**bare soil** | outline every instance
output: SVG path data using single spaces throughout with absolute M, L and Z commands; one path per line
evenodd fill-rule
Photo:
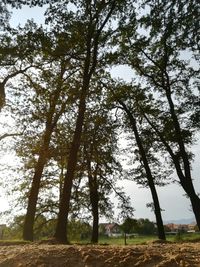
M 0 267 L 31 267 L 35 266 L 40 267 L 105 267 L 131 267 L 135 266 L 140 267 L 200 267 L 200 243 L 166 243 L 154 242 L 144 245 L 125 246 L 81 245 L 61 245 L 39 244 L 35 243 L 31 244 L 9 245 L 8 244 L 0 245 Z

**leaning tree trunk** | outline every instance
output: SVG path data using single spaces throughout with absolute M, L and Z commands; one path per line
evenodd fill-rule
M 157 226 L 158 230 L 158 238 L 162 240 L 166 240 L 165 232 L 162 218 L 161 214 L 161 210 L 159 202 L 159 200 L 155 186 L 152 176 L 150 172 L 149 175 L 148 179 L 149 185 L 151 192 L 154 205 L 154 211 L 156 219 Z
M 179 147 L 179 154 L 182 159 L 183 163 L 183 167 L 184 173 L 183 172 L 178 159 L 174 155 L 173 159 L 175 166 L 179 166 L 179 170 L 176 168 L 178 176 L 180 180 L 180 182 L 183 188 L 187 194 L 191 202 L 192 207 L 199 230 L 200 228 L 200 199 L 198 195 L 196 194 L 192 180 L 191 174 L 191 170 L 189 158 L 185 148 L 184 140 L 183 140 L 181 128 L 175 109 L 171 93 L 171 91 L 168 74 L 166 72 L 166 77 L 167 83 L 165 87 L 166 98 L 167 98 L 169 106 L 171 117 L 173 121 L 176 139 Z
M 154 205 L 154 209 L 156 220 L 158 232 L 158 238 L 162 240 L 164 240 L 166 239 L 165 234 L 163 222 L 161 212 L 160 203 L 159 205 L 159 200 L 155 186 L 153 177 L 149 166 L 145 151 L 143 147 L 142 142 L 138 133 L 137 128 L 135 120 L 133 125 L 132 123 L 132 125 L 135 135 L 136 141 L 139 148 L 139 150 L 144 166 L 146 173 L 147 178 L 149 187 L 151 192 Z
M 63 103 L 61 108 L 59 112 L 56 114 L 54 118 L 53 117 L 55 110 L 57 101 L 59 97 L 59 94 L 61 89 L 59 87 L 54 96 L 53 103 L 51 107 L 50 108 L 49 113 L 47 117 L 46 127 L 44 135 L 43 143 L 39 153 L 39 157 L 35 170 L 28 199 L 28 205 L 23 230 L 23 239 L 26 240 L 33 241 L 33 235 L 34 235 L 33 231 L 36 208 L 38 197 L 41 181 L 41 179 L 48 155 L 50 141 L 53 130 L 56 125 L 58 120 L 64 109 L 65 105 L 65 103 Z
M 71 193 L 77 162 L 78 156 L 78 152 L 80 145 L 81 138 L 83 125 L 86 108 L 86 99 L 89 88 L 90 80 L 96 66 L 97 50 L 94 57 L 95 62 L 92 65 L 90 70 L 91 60 L 91 50 L 92 38 L 90 30 L 87 37 L 87 49 L 83 72 L 83 76 L 81 92 L 79 101 L 78 112 L 76 120 L 76 124 L 72 142 L 68 157 L 67 170 L 64 180 L 64 183 L 61 197 L 59 205 L 59 210 L 57 222 L 54 237 L 58 243 L 69 243 L 67 235 L 68 216 L 69 212 L 70 205 Z
M 200 229 L 200 199 L 198 195 L 196 194 L 192 181 L 192 179 L 187 179 L 187 177 L 183 178 L 182 176 L 181 179 L 181 184 L 184 190 L 187 194 L 190 200 L 193 212 L 194 212 L 195 217 L 198 228 Z
M 23 228 L 23 238 L 24 240 L 33 241 L 33 233 L 34 221 L 36 210 L 36 208 L 38 197 L 40 186 L 41 179 L 44 167 L 46 163 L 49 146 L 51 135 L 51 131 L 47 130 L 45 134 L 43 146 L 41 148 L 38 161 L 35 170 L 28 199 L 28 205 Z
M 196 193 L 194 187 L 190 173 L 190 167 L 189 162 L 187 159 L 186 151 L 185 150 L 183 144 L 181 145 L 182 149 L 180 149 L 184 155 L 186 164 L 184 164 L 184 168 L 183 169 L 181 163 L 180 165 L 179 157 L 175 154 L 170 146 L 166 141 L 163 135 L 157 128 L 148 118 L 145 114 L 144 115 L 146 119 L 149 124 L 159 137 L 164 146 L 171 157 L 175 167 L 178 178 L 179 176 L 180 183 L 183 189 L 186 193 L 190 200 L 195 217 L 199 230 L 200 228 L 200 201 L 199 197 Z
M 193 194 L 189 196 L 191 203 L 192 207 L 195 217 L 198 228 L 200 231 L 200 200 L 198 196 L 194 193 Z
M 76 125 L 72 143 L 68 159 L 67 171 L 65 177 L 62 195 L 60 203 L 57 223 L 54 238 L 59 242 L 64 243 L 68 242 L 67 234 L 67 230 L 68 218 L 71 194 L 71 191 L 77 163 L 78 152 L 80 145 L 80 143 L 82 132 L 86 107 L 86 98 L 89 90 L 90 82 L 92 76 L 96 70 L 98 53 L 99 44 L 99 40 L 102 32 L 105 26 L 112 14 L 116 6 L 115 0 L 113 1 L 109 10 L 105 18 L 99 26 L 99 22 L 100 14 L 97 12 L 95 15 L 95 21 L 91 16 L 90 12 L 89 17 L 88 30 L 86 38 L 86 56 L 84 62 L 83 72 L 83 76 L 80 100 L 79 99 L 78 113 L 76 121 Z M 107 3 L 104 3 L 106 8 Z
M 141 139 L 138 132 L 136 123 L 135 119 L 132 114 L 126 106 L 122 101 L 118 100 L 119 104 L 120 103 L 127 114 L 134 133 L 137 145 L 139 149 L 139 152 L 143 162 L 149 187 L 151 192 L 154 205 L 154 209 L 156 220 L 157 227 L 158 231 L 158 238 L 162 240 L 166 240 L 166 239 L 163 222 L 161 212 L 160 203 L 159 205 L 159 200 L 155 186 L 154 181 L 148 161 Z
M 87 86 L 82 88 L 82 92 L 79 104 L 78 114 L 76 124 L 75 130 L 72 143 L 69 154 L 68 162 L 67 166 L 67 170 L 64 181 L 64 184 L 61 197 L 57 222 L 55 234 L 54 236 L 57 241 L 61 243 L 68 243 L 67 232 L 68 217 L 70 204 L 71 194 L 75 170 L 77 163 L 78 152 L 79 148 L 83 125 L 86 106 L 86 91 L 88 84 Z

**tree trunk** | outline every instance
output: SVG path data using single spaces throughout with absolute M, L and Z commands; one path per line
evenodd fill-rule
M 127 245 L 127 236 L 125 231 L 124 234 L 124 245 Z
M 200 200 L 198 196 L 195 192 L 195 191 L 191 177 L 190 172 L 190 168 L 189 161 L 186 165 L 185 163 L 183 169 L 180 163 L 179 158 L 173 151 L 169 145 L 164 138 L 164 136 L 159 131 L 153 123 L 149 120 L 147 116 L 145 116 L 146 119 L 150 126 L 152 127 L 159 137 L 161 142 L 163 143 L 166 149 L 170 155 L 173 161 L 176 171 L 178 178 L 179 176 L 180 183 L 182 187 L 191 201 L 192 208 L 196 219 L 197 224 L 200 230 Z M 184 148 L 184 151 L 183 149 L 185 156 L 185 162 L 186 160 L 186 152 Z M 175 128 L 179 129 L 179 126 Z M 177 119 L 176 117 L 176 120 L 178 123 Z M 180 139 L 180 134 L 179 137 Z
M 200 199 L 198 195 L 196 193 L 191 179 L 187 179 L 187 177 L 186 176 L 184 180 L 182 177 L 181 184 L 184 190 L 189 198 L 191 203 L 192 209 L 194 213 L 197 225 L 200 230 Z
M 49 147 L 50 140 L 52 131 L 47 130 L 44 137 L 44 142 L 42 147 L 40 151 L 39 157 L 35 170 L 28 199 L 28 203 L 27 212 L 25 218 L 23 230 L 23 238 L 24 240 L 33 241 L 33 231 L 34 221 L 36 210 L 36 208 L 38 197 L 40 187 L 40 183 L 44 167 L 46 163 L 47 158 L 47 154 Z
M 98 243 L 99 231 L 99 200 L 98 187 L 97 178 L 98 164 L 96 164 L 96 167 L 94 171 L 92 173 L 91 162 L 91 158 L 93 154 L 93 144 L 92 142 L 91 146 L 85 146 L 85 151 L 84 149 L 87 164 L 88 180 L 90 195 L 90 202 L 92 207 L 92 211 L 93 221 L 92 230 L 91 243 Z M 88 153 L 87 148 L 88 147 L 90 147 L 90 153 Z
M 200 231 L 200 201 L 199 197 L 195 194 L 194 193 L 191 197 L 190 195 L 190 199 L 192 207 L 195 217 L 197 224 L 197 225 Z
M 99 215 L 98 204 L 99 200 L 97 184 L 96 177 L 91 177 L 93 176 L 89 175 L 89 181 L 90 197 L 90 201 L 92 206 L 93 224 L 92 229 L 92 233 L 91 242 L 94 243 L 98 243 L 98 239 L 99 233 L 98 229 L 99 225 Z
M 34 221 L 36 210 L 37 201 L 39 192 L 40 184 L 41 179 L 44 167 L 46 162 L 44 156 L 41 155 L 39 158 L 35 173 L 33 178 L 30 192 L 28 200 L 28 204 L 27 211 L 25 218 L 23 229 L 23 238 L 24 240 L 33 241 L 33 231 Z
M 162 240 L 166 240 L 163 222 L 161 212 L 160 203 L 159 205 L 159 200 L 155 186 L 154 181 L 149 165 L 144 148 L 138 132 L 137 129 L 136 123 L 135 121 L 132 125 L 134 132 L 137 144 L 139 148 L 140 153 L 144 166 L 146 173 L 147 178 L 149 187 L 151 192 L 154 205 L 154 209 L 156 220 L 157 227 L 158 231 L 158 238 Z
M 98 202 L 98 193 L 96 189 L 95 192 L 91 192 L 90 194 L 90 198 L 92 206 L 93 223 L 92 228 L 92 232 L 91 243 L 98 243 L 99 232 L 98 228 L 99 226 L 99 219 Z
M 46 117 L 46 126 L 43 139 L 43 143 L 40 149 L 38 162 L 35 168 L 35 171 L 32 182 L 29 196 L 28 201 L 27 213 L 26 213 L 24 225 L 23 230 L 23 239 L 26 240 L 33 241 L 33 231 L 34 221 L 36 210 L 36 208 L 38 197 L 40 186 L 41 179 L 43 172 L 48 156 L 49 146 L 51 138 L 52 133 L 60 117 L 64 111 L 65 105 L 67 105 L 63 102 L 59 112 L 55 113 L 57 102 L 59 98 L 62 87 L 58 86 L 58 87 L 54 93 L 52 101 L 52 104 L 50 101 L 50 107 Z M 64 70 L 61 74 L 61 79 L 64 74 Z
M 152 197 L 154 205 L 154 211 L 156 219 L 156 221 L 158 232 L 158 238 L 162 240 L 166 240 L 165 232 L 162 218 L 161 214 L 161 210 L 157 193 L 153 180 L 153 178 L 152 176 L 148 178 L 150 190 L 151 190 Z
M 80 143 L 82 132 L 86 107 L 86 99 L 89 87 L 90 79 L 92 75 L 96 65 L 96 60 L 97 54 L 95 54 L 95 62 L 92 66 L 92 70 L 90 70 L 91 58 L 91 48 L 92 38 L 91 34 L 90 29 L 88 33 L 86 46 L 87 46 L 86 56 L 84 64 L 83 75 L 83 80 L 80 97 L 78 109 L 78 114 L 77 116 L 75 130 L 69 154 L 67 166 L 67 171 L 65 176 L 63 189 L 59 207 L 59 211 L 58 216 L 56 228 L 54 238 L 60 243 L 69 243 L 67 235 L 67 229 L 69 209 L 70 205 L 71 193 L 75 171 L 77 163 L 78 152 L 80 145 Z
M 143 162 L 149 187 L 151 192 L 154 205 L 154 210 L 156 218 L 156 222 L 158 231 L 158 238 L 162 240 L 166 240 L 163 222 L 161 214 L 161 210 L 159 202 L 159 200 L 155 186 L 153 177 L 151 172 L 146 154 L 143 146 L 142 141 L 139 135 L 137 128 L 136 122 L 132 114 L 128 109 L 125 104 L 121 101 L 118 102 L 120 103 L 127 114 L 134 133 L 137 145 L 139 149 L 139 152 Z
M 71 147 L 68 160 L 67 171 L 65 177 L 62 195 L 60 203 L 58 218 L 54 238 L 59 242 L 64 243 L 68 242 L 67 233 L 67 228 L 69 208 L 71 193 L 75 170 L 76 169 L 78 152 L 80 144 L 85 113 L 86 107 L 86 98 L 89 90 L 90 80 L 96 69 L 98 53 L 99 43 L 100 36 L 105 26 L 112 14 L 113 10 L 114 11 L 116 4 L 114 0 L 105 18 L 102 22 L 100 26 L 97 25 L 99 13 L 96 13 L 97 17 L 96 16 L 95 22 L 89 13 L 88 33 L 87 33 L 85 47 L 86 45 L 86 54 L 84 62 L 83 73 L 83 78 L 82 83 L 81 94 L 79 104 L 75 130 Z
M 67 236 L 67 227 L 69 210 L 71 194 L 71 190 L 72 188 L 75 170 L 77 162 L 77 157 L 80 144 L 80 142 L 82 130 L 84 120 L 84 116 L 86 107 L 85 100 L 86 102 L 86 94 L 87 88 L 82 88 L 82 92 L 79 104 L 79 108 L 78 113 L 75 130 L 71 147 L 70 149 L 68 162 L 67 167 L 67 171 L 65 176 L 63 189 L 59 208 L 59 212 L 58 217 L 55 234 L 54 236 L 57 241 L 61 243 L 67 243 L 69 242 Z
M 191 202 L 192 207 L 199 230 L 200 228 L 200 199 L 196 193 L 193 184 L 191 174 L 191 170 L 189 158 L 185 148 L 184 139 L 183 141 L 181 129 L 177 115 L 175 111 L 173 100 L 171 94 L 171 90 L 168 76 L 166 73 L 167 86 L 163 87 L 165 88 L 166 95 L 168 102 L 172 119 L 174 124 L 174 128 L 178 146 L 179 146 L 179 154 L 183 161 L 183 166 L 184 174 L 182 171 L 179 160 L 176 156 L 173 160 L 175 165 L 179 165 L 179 169 L 181 169 L 181 173 L 177 171 L 177 174 L 180 180 L 180 182 L 183 188 L 189 197 Z

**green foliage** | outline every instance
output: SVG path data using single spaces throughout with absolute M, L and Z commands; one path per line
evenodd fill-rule
M 121 230 L 122 229 L 124 233 L 128 234 L 132 233 L 136 233 L 137 231 L 138 223 L 137 225 L 137 220 L 133 219 L 128 217 L 129 218 L 126 218 L 121 226 Z
M 127 217 L 129 218 L 126 218 L 121 226 L 121 228 L 123 231 L 123 232 L 128 234 L 132 233 L 136 233 L 140 235 L 154 235 L 156 232 L 155 223 L 152 222 L 148 219 L 138 219 L 138 220 L 131 218 Z
M 75 241 L 88 240 L 91 236 L 92 228 L 90 224 L 83 221 L 77 220 L 70 220 L 68 224 L 68 232 L 69 240 L 71 241 Z
M 49 220 L 44 217 L 43 215 L 40 215 L 36 217 L 34 227 L 34 240 L 39 240 L 53 238 L 54 232 L 55 232 L 56 220 L 54 219 Z M 88 223 L 78 220 L 71 220 L 69 223 L 68 227 L 69 239 L 72 241 L 80 241 L 84 239 L 89 239 L 91 235 L 92 228 L 91 227 Z M 24 216 L 16 216 L 11 224 L 4 229 L 3 238 L 3 240 L 22 240 L 22 233 L 24 220 Z
M 4 233 L 4 238 L 2 239 L 7 240 L 22 240 L 22 231 L 23 227 L 24 217 L 23 215 L 18 215 L 20 216 L 15 216 L 13 220 L 10 224 L 10 225 L 6 227 Z
M 34 228 L 35 228 L 34 235 L 35 233 L 34 238 L 35 240 L 39 240 L 45 238 L 53 237 L 55 226 L 55 220 L 48 220 L 43 216 L 41 215 L 36 217 Z M 22 235 L 24 220 L 24 216 L 22 215 L 18 216 L 16 216 L 11 224 L 5 228 L 4 235 L 4 240 L 20 240 L 22 239 Z
M 152 222 L 148 219 L 139 219 L 137 222 L 138 226 L 137 233 L 143 235 L 151 235 L 156 233 L 155 223 Z
M 15 1 L 9 0 L 2 0 L 3 3 L 9 5 L 10 5 L 14 8 L 22 8 L 24 4 L 25 5 L 29 5 L 31 7 L 36 6 L 40 6 L 40 7 L 46 4 L 52 3 L 58 1 L 56 0 L 40 0 L 42 1 L 38 0 L 19 0 Z
M 9 20 L 10 16 L 10 14 L 8 10 L 6 5 L 5 5 L 4 1 L 0 3 L 0 28 L 1 30 L 6 28 L 8 25 Z

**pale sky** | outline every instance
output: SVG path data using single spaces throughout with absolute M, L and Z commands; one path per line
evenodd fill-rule
M 193 214 L 190 210 L 190 203 L 188 199 L 184 196 L 184 192 L 182 188 L 177 185 L 174 184 L 163 187 L 165 188 L 158 188 L 158 192 L 160 201 L 161 208 L 165 211 L 162 212 L 163 218 L 165 220 L 188 218 L 194 218 Z M 152 202 L 150 191 L 151 190 L 138 188 L 138 187 L 134 182 L 130 181 L 123 181 L 122 184 L 124 187 L 126 192 L 131 198 L 133 206 L 135 209 L 135 218 L 148 218 L 155 221 L 154 215 L 150 210 L 146 208 L 146 203 Z M 44 9 L 38 7 L 36 8 L 31 8 L 25 7 L 21 10 L 17 10 L 14 12 L 10 22 L 13 27 L 19 24 L 23 25 L 27 19 L 34 18 L 35 22 L 40 24 L 44 23 L 44 16 L 43 18 Z M 193 146 L 193 152 L 195 155 L 195 160 L 193 164 L 193 174 L 195 187 L 197 192 L 200 192 L 199 174 L 200 168 L 199 169 L 200 155 L 200 141 L 197 145 Z M 120 77 L 126 80 L 130 80 L 133 74 L 130 68 L 126 67 L 124 68 L 117 68 L 111 73 L 116 77 Z M 0 212 L 6 209 L 8 205 L 6 198 L 1 191 L 0 198 L 1 203 Z M 0 219 L 0 225 L 2 222 L 0 217 Z

